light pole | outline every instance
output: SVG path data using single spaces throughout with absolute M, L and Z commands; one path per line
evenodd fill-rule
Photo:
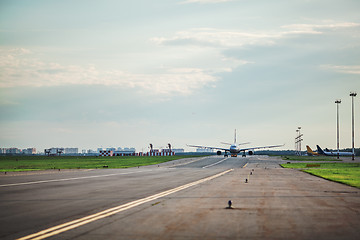
M 355 158 L 354 142 L 354 97 L 356 97 L 357 93 L 355 92 L 350 92 L 350 96 L 352 97 L 352 160 L 356 159 Z
M 299 147 L 297 146 L 299 146 L 298 141 L 299 135 L 299 131 L 297 128 L 296 133 L 297 131 L 297 136 L 295 138 L 295 150 L 297 156 L 298 154 Z
M 301 127 L 298 127 L 299 133 L 299 141 L 298 139 L 299 143 L 299 154 L 301 157 L 301 144 L 302 138 L 301 140 L 302 134 L 300 133 Z
M 300 132 L 301 128 L 302 127 L 298 127 L 298 129 L 296 131 L 298 134 L 296 138 L 295 139 L 295 146 L 297 155 L 301 156 L 301 141 L 304 140 L 300 138 L 303 136 Z
M 341 99 L 337 99 L 335 102 L 337 105 L 337 159 L 339 159 L 339 104 L 341 103 Z

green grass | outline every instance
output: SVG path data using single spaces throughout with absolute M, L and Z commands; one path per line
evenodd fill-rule
M 111 157 L 81 156 L 58 156 L 54 157 L 42 156 L 0 156 L 0 172 L 27 171 L 54 169 L 87 169 L 104 168 L 104 166 L 108 166 L 108 168 L 126 168 L 150 165 L 158 164 L 169 161 L 186 158 L 195 157 L 200 157 L 198 156 L 178 156 L 174 156 L 140 157 L 135 156 L 123 157 Z
M 333 181 L 340 182 L 355 187 L 360 188 L 360 163 L 321 163 L 317 164 L 299 163 L 292 163 L 290 164 L 281 164 L 282 167 L 287 168 L 295 168 L 302 169 L 302 171 Z
M 326 156 L 281 156 L 282 160 L 291 161 L 340 161 L 342 160 L 338 160 L 336 157 Z

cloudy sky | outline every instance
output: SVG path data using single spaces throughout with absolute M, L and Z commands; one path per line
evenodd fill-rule
M 341 147 L 351 147 L 351 104 L 350 91 L 360 91 L 360 1 L 356 0 L 168 0 L 105 0 L 101 1 L 79 0 L 75 1 L 37 0 L 0 0 L 0 147 L 35 147 L 40 151 L 49 147 L 77 147 L 81 149 L 95 149 L 99 147 L 134 147 L 139 151 L 146 151 L 149 143 L 161 148 L 170 142 L 176 148 L 187 148 L 186 144 L 221 146 L 220 141 L 232 142 L 235 128 L 238 132 L 238 141 L 249 141 L 255 146 L 286 143 L 283 149 L 294 149 L 295 130 L 301 125 L 305 144 L 336 148 L 336 110 L 335 99 L 341 99 L 340 116 Z M 360 95 L 355 100 L 357 123 L 360 118 Z M 360 146 L 360 123 L 356 124 L 356 145 Z

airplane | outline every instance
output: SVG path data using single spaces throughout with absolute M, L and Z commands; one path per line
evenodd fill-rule
M 224 151 L 224 156 L 227 157 L 228 155 L 228 151 L 231 155 L 231 157 L 237 157 L 237 156 L 241 151 L 244 158 L 246 156 L 245 152 L 247 151 L 249 155 L 253 155 L 255 149 L 260 149 L 271 148 L 283 146 L 285 145 L 276 145 L 268 146 L 256 147 L 242 148 L 238 147 L 241 145 L 248 144 L 250 143 L 242 143 L 238 144 L 236 141 L 236 130 L 235 128 L 234 142 L 232 145 L 231 143 L 229 148 L 213 147 L 206 146 L 192 145 L 186 145 L 190 147 L 195 147 L 209 149 L 214 149 L 218 150 L 217 153 L 217 155 L 221 155 L 221 150 Z M 225 143 L 223 144 L 227 144 L 229 143 Z
M 339 156 L 352 156 L 352 152 L 333 152 L 329 150 L 326 147 L 325 151 L 322 150 L 319 145 L 317 145 L 318 153 L 322 155 L 329 156 L 337 156 L 339 153 Z
M 307 144 L 306 146 L 308 155 L 311 156 L 317 156 L 320 154 L 318 152 L 314 152 Z

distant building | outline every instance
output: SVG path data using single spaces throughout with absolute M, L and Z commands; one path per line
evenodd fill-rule
M 134 152 L 137 150 L 134 148 L 124 148 L 123 151 L 129 151 Z
M 111 150 L 100 150 L 99 152 L 99 156 L 113 156 L 113 151 Z
M 79 152 L 78 148 L 65 148 L 64 150 L 64 154 L 78 154 Z
M 20 148 L 0 148 L 0 154 L 16 155 L 21 154 L 29 155 L 36 154 L 36 148 L 18 149 Z
M 173 150 L 169 149 L 162 149 L 161 152 L 165 153 L 169 153 Z
M 134 156 L 136 155 L 135 151 L 136 153 L 136 149 L 134 148 L 127 148 L 121 149 L 123 148 L 118 148 L 118 150 L 113 151 L 113 155 L 116 156 Z
M 172 149 L 172 152 L 177 153 L 183 153 L 186 151 L 183 149 Z
M 23 149 L 22 152 L 22 154 L 27 155 L 31 155 L 36 154 L 36 148 L 26 148 L 28 149 Z
M 196 152 L 203 153 L 212 153 L 213 151 L 213 149 L 199 148 L 198 149 L 197 147 Z
M 44 151 L 45 155 L 52 156 L 54 156 L 59 155 L 59 156 L 64 153 L 64 148 L 51 148 L 47 149 L 44 149 Z
M 6 149 L 6 154 L 21 154 L 21 150 L 17 148 L 10 148 Z
M 99 153 L 99 150 L 97 151 L 89 149 L 88 151 L 87 149 L 87 153 L 90 154 L 95 154 Z
M 130 148 L 124 148 L 118 147 L 117 149 L 113 147 L 109 147 L 111 148 L 106 148 L 106 150 L 102 148 L 98 148 L 97 151 L 98 155 L 101 156 L 137 156 L 141 154 L 137 153 L 136 154 L 136 149 L 132 147 Z M 88 151 L 89 155 L 91 152 L 89 152 L 90 150 Z

